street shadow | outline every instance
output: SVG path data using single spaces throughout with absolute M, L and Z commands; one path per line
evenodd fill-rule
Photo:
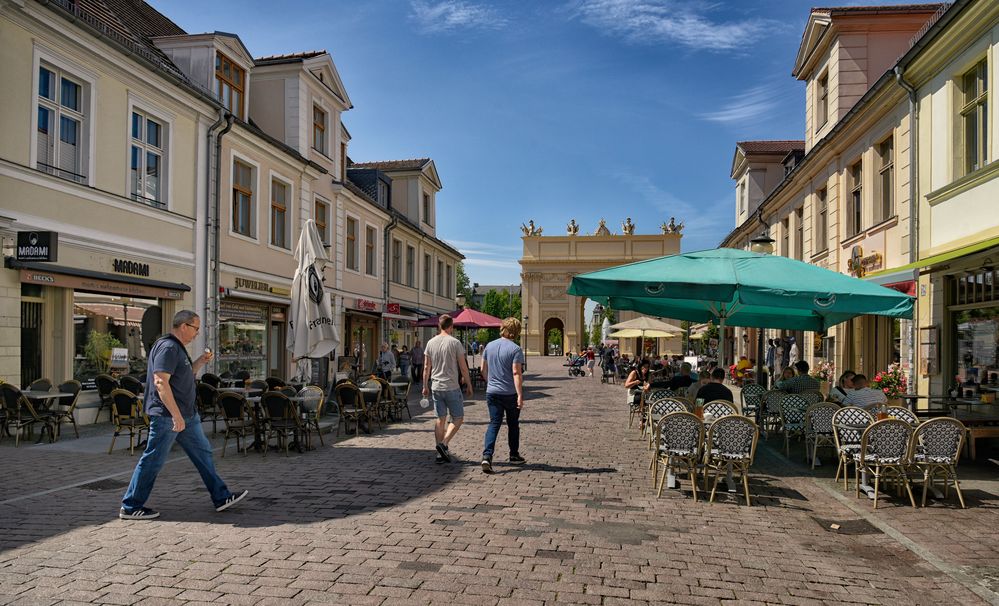
M 543 463 L 527 463 L 522 465 L 504 464 L 494 464 L 494 474 L 499 474 L 529 471 L 537 471 L 557 474 L 568 475 L 611 474 L 618 472 L 618 469 L 609 467 L 596 467 L 592 468 L 572 466 L 563 466 L 551 465 Z

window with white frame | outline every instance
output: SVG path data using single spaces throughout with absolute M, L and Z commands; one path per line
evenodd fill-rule
M 879 202 L 875 206 L 876 215 L 873 222 L 878 223 L 895 215 L 894 202 L 894 148 L 893 135 L 889 137 L 877 145 L 876 150 L 879 164 L 878 187 Z
M 782 244 L 780 253 L 782 256 L 789 257 L 791 256 L 790 243 L 790 218 L 786 218 L 782 220 L 782 227 L 781 231 L 782 235 Z
M 377 258 L 376 251 L 376 228 L 367 225 L 365 232 L 365 273 L 372 276 L 376 276 L 376 262 Z
M 142 111 L 133 109 L 131 116 L 130 168 L 129 179 L 130 197 L 134 200 L 158 207 L 164 207 L 166 202 L 165 192 L 166 178 L 166 127 L 163 121 L 153 117 Z
M 329 219 L 330 205 L 326 201 L 316 198 L 314 206 L 314 219 L 322 241 L 324 245 L 329 246 L 331 241 L 330 238 Z
M 862 180 L 863 178 L 862 161 L 858 161 L 850 166 L 848 170 L 848 188 L 849 192 L 847 218 L 847 232 L 849 236 L 856 235 L 862 230 L 863 222 L 863 189 Z
M 437 262 L 437 287 L 436 289 L 437 295 L 442 296 L 444 295 L 444 265 L 443 261 L 439 260 Z
M 828 109 L 829 79 L 828 72 L 824 72 L 816 81 L 816 111 L 815 132 L 823 127 L 828 120 Z
M 963 174 L 968 174 L 983 167 L 988 161 L 988 70 L 987 59 L 983 59 L 961 76 L 961 97 L 960 124 L 963 160 Z
M 454 294 L 452 290 L 454 281 L 453 272 L 453 266 L 449 264 L 446 267 L 446 284 L 445 295 L 449 298 L 454 298 Z
M 748 206 L 747 191 L 747 185 L 745 179 L 740 183 L 739 192 L 739 211 L 740 215 L 746 211 Z
M 255 237 L 255 229 L 253 220 L 255 196 L 254 190 L 255 178 L 255 167 L 235 159 L 233 168 L 232 191 L 232 228 L 233 232 L 249 237 Z
M 391 280 L 397 283 L 401 283 L 402 275 L 402 241 L 393 238 L 392 245 L 391 276 Z
M 323 154 L 327 154 L 327 140 L 326 136 L 327 128 L 327 113 L 315 105 L 313 111 L 313 148 L 317 151 Z
M 794 258 L 798 260 L 803 260 L 804 244 L 804 234 L 803 207 L 800 207 L 795 210 L 795 231 L 794 254 Z
M 813 248 L 816 253 L 827 250 L 828 246 L 828 225 L 827 218 L 828 208 L 827 191 L 824 187 L 816 192 L 815 211 L 815 233 L 813 237 Z
M 432 268 L 431 265 L 432 260 L 430 254 L 424 254 L 424 264 L 423 268 L 424 272 L 423 281 L 424 290 L 427 292 L 433 292 L 433 287 L 431 281 Z
M 407 245 L 406 250 L 406 285 L 410 287 L 416 287 L 415 282 L 415 247 Z
M 425 223 L 429 225 L 433 225 L 431 216 L 431 212 L 430 195 L 427 193 L 423 193 L 423 219 Z
M 271 231 L 270 237 L 272 246 L 290 249 L 290 231 L 288 205 L 290 196 L 289 192 L 290 188 L 288 184 L 278 179 L 271 179 L 271 209 L 270 213 Z
M 87 183 L 85 153 L 87 147 L 85 143 L 89 117 L 86 112 L 88 88 L 82 80 L 46 63 L 42 63 L 39 68 L 37 103 L 37 139 L 36 168 L 58 177 L 79 183 Z
M 356 271 L 358 270 L 358 227 L 357 220 L 351 217 L 347 217 L 345 227 L 346 248 L 345 253 L 345 263 L 347 268 Z

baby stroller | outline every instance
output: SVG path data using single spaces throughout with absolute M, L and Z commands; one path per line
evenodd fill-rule
M 586 358 L 582 356 L 575 356 L 562 366 L 568 367 L 568 372 L 569 376 L 585 376 L 585 368 Z

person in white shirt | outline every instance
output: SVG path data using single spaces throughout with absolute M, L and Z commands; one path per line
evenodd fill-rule
M 887 402 L 887 398 L 883 391 L 869 387 L 867 376 L 858 374 L 853 377 L 854 390 L 849 392 L 842 402 L 846 406 L 855 406 L 863 408 L 868 408 L 879 404 L 883 404 Z
M 853 391 L 854 387 L 853 379 L 856 374 L 851 370 L 846 370 L 840 377 L 837 385 L 830 390 L 828 398 L 829 400 L 837 402 L 843 402 L 849 393 Z

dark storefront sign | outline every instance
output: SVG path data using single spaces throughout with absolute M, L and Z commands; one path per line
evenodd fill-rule
M 58 232 L 38 231 L 40 232 L 17 232 L 16 259 L 20 261 L 51 262 L 57 261 L 58 243 Z
M 178 300 L 183 298 L 183 291 L 166 288 L 148 286 L 93 277 L 78 276 L 28 269 L 21 269 L 20 282 L 47 286 L 60 287 L 99 293 L 138 297 Z
M 115 258 L 112 264 L 113 271 L 117 273 L 145 277 L 150 277 L 150 267 L 148 263 L 144 263 Z
M 219 308 L 220 319 L 227 320 L 239 320 L 255 322 L 265 322 L 267 318 L 268 307 L 257 304 L 253 304 L 230 301 L 221 301 Z

